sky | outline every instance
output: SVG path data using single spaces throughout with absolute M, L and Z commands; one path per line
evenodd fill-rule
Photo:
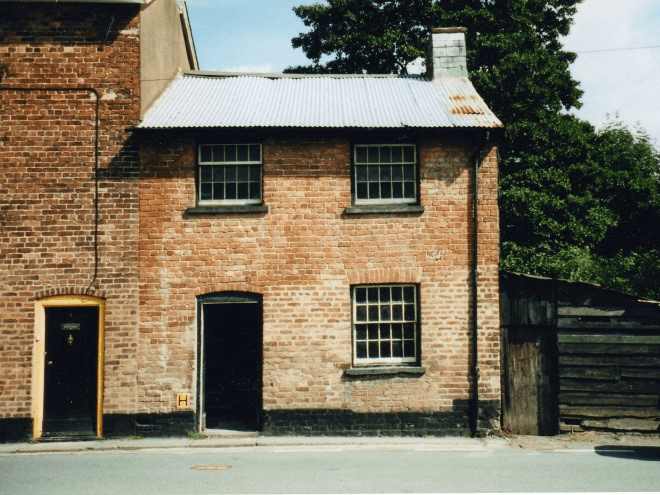
M 600 128 L 611 118 L 617 118 L 633 129 L 639 126 L 651 136 L 660 148 L 660 0 L 583 0 L 578 9 L 571 32 L 563 41 L 566 49 L 578 53 L 578 58 L 571 68 L 573 78 L 579 82 L 584 93 L 582 100 L 583 106 L 575 114 Z M 291 38 L 307 30 L 302 22 L 292 11 L 293 6 L 314 3 L 310 0 L 187 0 L 200 67 L 205 70 L 256 72 L 280 72 L 287 67 L 309 63 L 302 51 L 291 47 Z

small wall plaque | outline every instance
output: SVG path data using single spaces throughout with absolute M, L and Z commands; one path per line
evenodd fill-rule
M 189 399 L 188 394 L 184 393 L 178 393 L 176 396 L 176 408 L 179 409 L 184 409 L 189 407 Z
M 63 331 L 73 331 L 80 330 L 80 323 L 61 323 L 60 329 Z

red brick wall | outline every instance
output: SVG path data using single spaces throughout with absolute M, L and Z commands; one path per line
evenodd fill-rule
M 344 208 L 351 206 L 349 139 L 290 137 L 263 140 L 264 178 L 263 196 L 268 213 L 185 215 L 185 209 L 195 206 L 195 141 L 175 135 L 155 134 L 142 147 L 143 173 L 140 182 L 140 349 L 140 411 L 173 411 L 175 392 L 196 393 L 196 296 L 224 290 L 252 291 L 263 295 L 264 313 L 264 409 L 346 409 L 361 412 L 442 411 L 469 397 L 469 258 L 471 251 L 471 159 L 476 147 L 452 138 L 418 140 L 421 165 L 421 203 L 425 209 L 423 214 L 344 215 Z M 344 378 L 344 372 L 352 364 L 350 285 L 360 283 L 395 283 L 414 282 L 420 287 L 422 376 L 395 376 L 376 379 Z M 480 399 L 499 402 L 499 348 L 497 168 L 495 148 L 490 148 L 480 169 L 479 341 Z
M 138 6 L 99 4 L 24 4 L 3 3 L 0 18 L 0 226 L 0 391 L 0 418 L 25 418 L 31 416 L 32 355 L 35 325 L 35 300 L 48 295 L 81 294 L 107 296 L 106 319 L 104 412 L 133 412 L 136 408 L 136 363 L 138 315 L 137 252 L 138 211 L 137 206 L 138 150 L 131 138 L 131 127 L 138 123 L 140 108 Z M 98 185 L 98 272 L 95 279 L 95 194 Z M 98 112 L 98 184 L 95 180 L 97 153 L 95 145 Z

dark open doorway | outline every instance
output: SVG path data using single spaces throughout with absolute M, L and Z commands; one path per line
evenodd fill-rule
M 228 293 L 204 299 L 201 304 L 201 355 L 200 364 L 201 378 L 200 383 L 201 393 L 202 429 L 258 430 L 262 407 L 262 309 L 261 298 L 255 295 L 236 293 Z
M 45 437 L 67 435 L 95 435 L 96 425 L 97 393 L 98 335 L 99 311 L 98 307 L 49 307 L 45 309 L 46 331 L 45 335 L 46 347 L 44 379 L 44 411 L 43 432 Z

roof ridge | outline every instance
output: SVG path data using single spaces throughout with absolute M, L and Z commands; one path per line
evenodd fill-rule
M 273 79 L 292 79 L 315 78 L 334 78 L 338 79 L 345 78 L 391 78 L 414 79 L 427 79 L 426 75 L 422 74 L 328 74 L 304 74 L 282 73 L 243 72 L 239 72 L 199 70 L 188 70 L 183 72 L 182 76 L 201 77 L 212 77 L 216 78 L 229 77 L 255 77 Z

